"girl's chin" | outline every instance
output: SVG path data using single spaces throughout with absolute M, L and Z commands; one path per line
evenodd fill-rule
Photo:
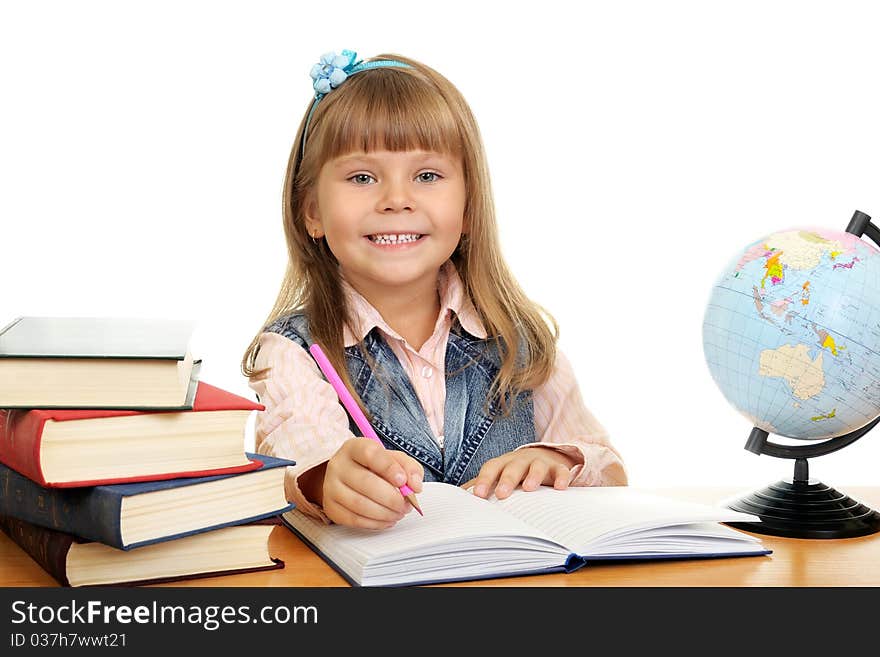
M 427 263 L 393 259 L 382 263 L 375 261 L 366 266 L 352 267 L 341 266 L 342 273 L 347 282 L 360 292 L 367 288 L 405 288 L 411 286 L 418 288 L 428 285 L 436 285 L 436 280 L 443 263 Z

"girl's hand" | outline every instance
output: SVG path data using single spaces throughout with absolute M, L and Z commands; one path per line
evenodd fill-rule
M 346 440 L 327 463 L 323 481 L 322 502 L 324 511 L 333 522 L 349 526 L 376 529 L 390 528 L 413 509 L 398 489 L 406 482 L 416 494 L 422 490 L 423 470 L 421 465 L 413 458 L 401 451 L 389 450 L 372 440 L 358 437 Z
M 551 448 L 529 447 L 529 448 L 512 451 L 485 462 L 477 477 L 461 485 L 464 489 L 474 485 L 474 494 L 482 498 L 487 498 L 493 491 L 498 499 L 505 499 L 521 484 L 524 491 L 532 491 L 543 485 L 551 485 L 560 490 L 567 488 L 570 480 L 570 470 L 575 464 L 572 458 Z

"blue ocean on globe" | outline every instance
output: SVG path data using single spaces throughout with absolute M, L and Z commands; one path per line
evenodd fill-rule
M 861 428 L 880 414 L 880 250 L 851 233 L 820 228 L 794 228 L 770 234 L 739 252 L 720 275 L 711 292 L 703 323 L 703 350 L 711 375 L 728 401 L 755 425 L 771 434 L 796 439 L 817 440 L 840 436 Z

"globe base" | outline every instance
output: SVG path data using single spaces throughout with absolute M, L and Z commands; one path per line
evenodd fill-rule
M 729 508 L 761 517 L 761 522 L 734 522 L 724 523 L 734 527 L 756 533 L 794 538 L 836 539 L 858 537 L 880 532 L 880 513 L 870 508 L 839 491 L 813 479 L 806 481 L 795 479 L 791 481 L 780 481 L 728 503 Z

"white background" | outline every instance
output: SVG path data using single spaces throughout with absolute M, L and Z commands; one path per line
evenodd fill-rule
M 555 315 L 561 326 L 561 346 L 573 362 L 588 406 L 609 429 L 635 485 L 762 485 L 791 475 L 792 462 L 752 455 L 742 448 L 752 425 L 729 406 L 709 375 L 702 353 L 701 320 L 711 284 L 735 251 L 772 231 L 799 223 L 843 230 L 856 208 L 880 219 L 880 33 L 880 11 L 870 3 L 752 2 L 610 2 L 606 3 L 334 2 L 36 2 L 0 4 L 0 323 L 21 315 L 107 315 L 192 318 L 199 322 L 193 345 L 204 361 L 202 379 L 252 397 L 238 366 L 242 353 L 273 304 L 286 262 L 279 199 L 289 148 L 312 93 L 308 71 L 324 51 L 351 48 L 364 58 L 387 51 L 410 56 L 435 68 L 460 88 L 477 116 L 487 148 L 506 258 L 529 293 Z M 837 487 L 876 484 L 880 436 L 870 435 L 846 449 L 810 462 L 813 476 Z

